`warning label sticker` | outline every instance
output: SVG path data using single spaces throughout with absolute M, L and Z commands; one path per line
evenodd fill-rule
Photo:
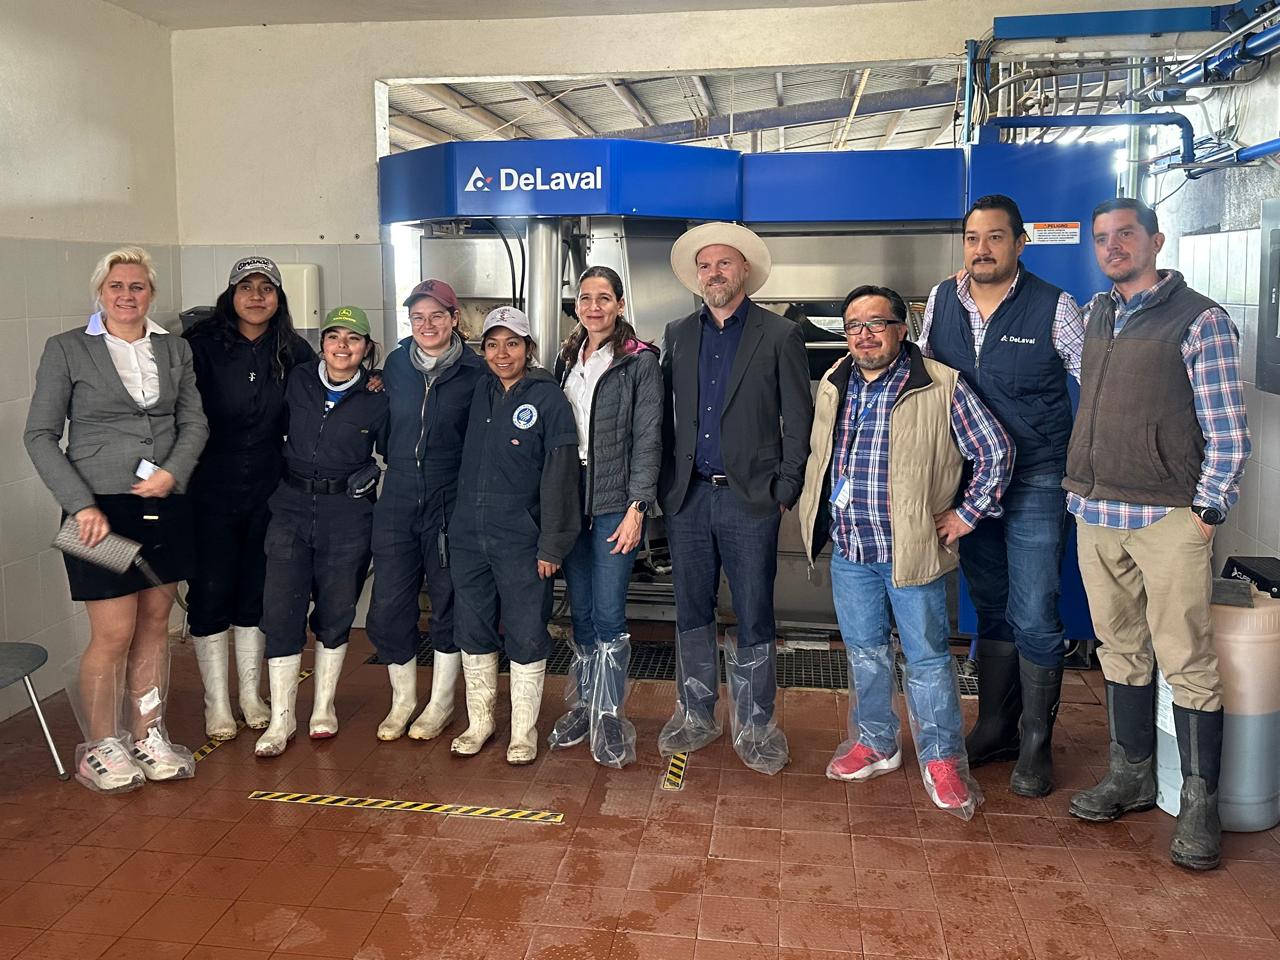
M 1074 245 L 1080 243 L 1081 225 L 1079 221 L 1066 221 L 1064 222 L 1039 222 L 1026 225 L 1030 244 L 1040 244 Z

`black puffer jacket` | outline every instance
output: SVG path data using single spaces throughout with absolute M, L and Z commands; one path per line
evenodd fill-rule
M 652 345 L 636 340 L 629 340 L 623 353 L 614 359 L 597 383 L 592 401 L 586 488 L 584 495 L 584 512 L 591 516 L 621 512 L 638 499 L 654 504 L 661 457 L 662 392 L 663 388 L 658 351 Z M 556 379 L 563 387 L 572 368 L 557 360 Z

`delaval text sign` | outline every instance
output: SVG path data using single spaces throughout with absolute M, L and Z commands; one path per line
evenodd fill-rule
M 380 218 L 382 223 L 481 217 L 620 215 L 698 219 L 737 219 L 741 195 L 739 154 L 730 151 L 623 140 L 580 139 L 559 141 L 459 142 L 424 148 L 382 158 L 379 162 Z

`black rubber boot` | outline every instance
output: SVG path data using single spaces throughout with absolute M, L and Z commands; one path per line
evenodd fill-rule
M 1011 775 L 1010 788 L 1015 795 L 1036 798 L 1048 795 L 1053 789 L 1053 771 L 1051 749 L 1052 734 L 1059 708 L 1063 670 L 1062 666 L 1046 667 L 1020 658 L 1020 678 L 1022 707 L 1021 724 L 1021 743 L 1017 763 Z
M 1206 870 L 1218 867 L 1221 857 L 1221 830 L 1218 808 L 1218 789 L 1223 733 L 1223 711 L 1206 712 L 1183 708 L 1174 704 L 1173 712 L 1183 776 L 1177 825 L 1170 847 L 1171 862 L 1188 869 Z
M 1076 817 L 1093 822 L 1110 822 L 1128 812 L 1150 810 L 1156 803 L 1156 787 L 1154 771 L 1154 685 L 1131 686 L 1106 682 L 1111 739 L 1108 772 L 1095 787 L 1076 793 L 1071 800 L 1069 812 Z
M 1019 720 L 1023 706 L 1019 678 L 1019 659 L 1014 642 L 979 638 L 977 650 L 979 701 L 978 720 L 964 740 L 970 768 L 987 763 L 1016 759 L 1019 754 Z

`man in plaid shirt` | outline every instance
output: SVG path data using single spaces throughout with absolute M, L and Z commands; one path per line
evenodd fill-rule
M 1164 241 L 1155 212 L 1139 200 L 1121 199 L 1102 202 L 1093 213 L 1095 256 L 1114 288 L 1094 297 L 1087 308 L 1079 409 L 1067 456 L 1068 509 L 1079 518 L 1079 555 L 1106 680 L 1111 739 L 1108 772 L 1099 784 L 1072 797 L 1071 814 L 1100 823 L 1155 806 L 1153 669 L 1157 662 L 1173 693 L 1173 717 L 1183 773 L 1180 812 L 1170 851 L 1174 864 L 1193 869 L 1212 869 L 1221 859 L 1217 793 L 1223 726 L 1220 680 L 1210 621 L 1212 537 L 1238 497 L 1239 481 L 1250 451 L 1236 327 L 1219 305 L 1190 289 L 1179 272 L 1155 268 Z
M 958 563 L 955 544 L 985 517 L 1000 516 L 1000 501 L 1013 461 L 1012 440 L 956 371 L 924 356 L 906 337 L 906 305 L 895 291 L 865 285 L 850 292 L 842 309 L 850 354 L 828 371 L 819 385 L 804 486 L 798 507 L 802 534 L 811 565 L 829 536 L 833 542 L 831 570 L 836 611 L 849 658 L 852 689 L 849 738 L 827 767 L 829 778 L 861 781 L 898 768 L 901 763 L 899 728 L 892 706 L 893 657 L 890 642 L 889 607 L 893 610 L 906 662 L 906 693 L 923 780 L 935 805 L 970 817 L 978 801 L 969 781 L 949 640 L 945 579 Z M 972 479 L 961 487 L 966 460 L 972 464 Z
M 1067 381 L 1079 377 L 1083 326 L 1080 310 L 1070 295 L 1026 269 L 1020 259 L 1027 240 L 1020 208 L 1009 196 L 997 194 L 977 198 L 963 222 L 964 273 L 941 282 L 929 295 L 920 338 L 922 352 L 958 370 L 1013 438 L 1016 450 L 1014 471 L 1002 500 L 1003 515 L 983 520 L 959 545 L 960 562 L 978 619 L 979 718 L 965 739 L 970 765 L 1017 759 L 1010 776 L 1010 791 L 1025 797 L 1043 797 L 1053 789 L 1051 739 L 1060 699 L 1064 654 L 1064 632 L 1058 609 L 1061 561 L 1068 518 L 1061 486 L 1073 416 Z

